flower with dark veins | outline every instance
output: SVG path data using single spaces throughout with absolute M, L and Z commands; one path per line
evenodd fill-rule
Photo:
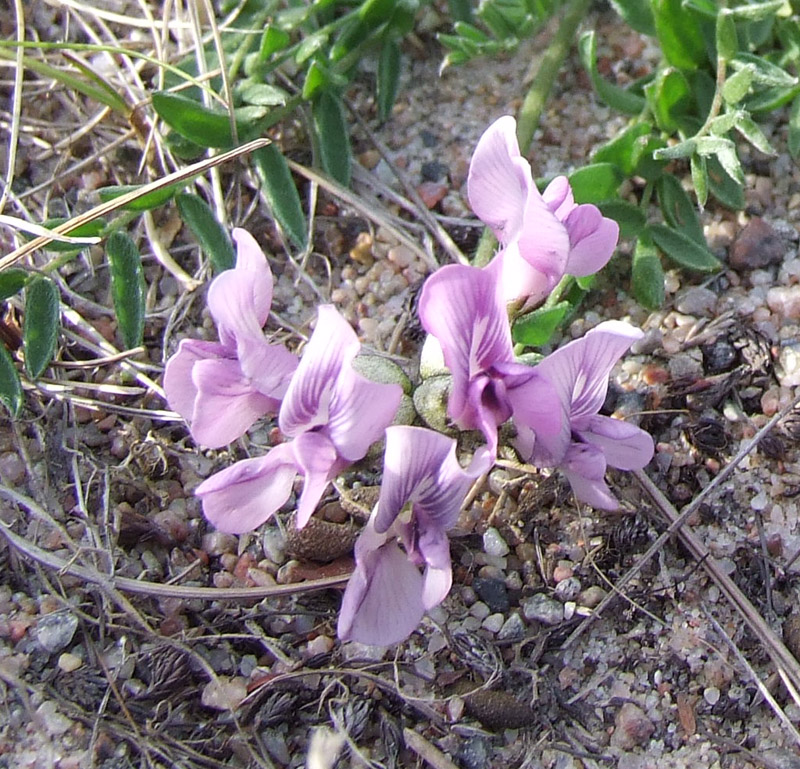
M 524 426 L 518 430 L 517 448 L 523 458 L 540 467 L 558 467 L 565 475 L 578 499 L 599 509 L 616 510 L 619 504 L 604 481 L 607 465 L 624 470 L 640 469 L 647 465 L 654 453 L 653 439 L 647 432 L 632 424 L 599 414 L 607 393 L 609 376 L 614 365 L 635 341 L 644 335 L 639 329 L 620 321 L 606 321 L 589 331 L 580 339 L 570 342 L 544 358 L 536 367 L 555 387 L 568 414 L 569 435 L 565 442 L 563 434 L 535 434 Z
M 296 526 L 302 528 L 313 513 L 329 482 L 347 466 L 365 456 L 370 445 L 380 439 L 394 417 L 402 395 L 400 385 L 370 382 L 353 369 L 352 362 L 360 350 L 360 344 L 354 331 L 331 304 L 319 306 L 317 324 L 283 400 L 279 414 L 279 428 L 291 440 L 272 449 L 264 457 L 242 460 L 210 477 L 197 488 L 206 518 L 222 532 L 237 533 L 252 530 L 272 516 L 289 499 L 296 474 L 302 474 L 304 482 L 297 509 Z
M 491 467 L 492 458 L 486 448 L 479 449 L 468 468 L 462 468 L 456 457 L 455 440 L 425 428 L 394 426 L 387 428 L 383 478 L 379 500 L 355 547 L 356 568 L 345 590 L 337 631 L 340 638 L 375 645 L 389 645 L 401 641 L 415 629 L 426 612 L 443 601 L 453 583 L 447 530 L 455 524 L 466 494 L 473 481 Z
M 423 327 L 440 343 L 445 362 L 454 378 L 448 404 L 449 417 L 462 429 L 477 429 L 483 432 L 492 455 L 497 455 L 497 428 L 513 416 L 515 422 L 525 425 L 534 432 L 558 433 L 566 422 L 562 403 L 548 381 L 537 369 L 515 362 L 506 308 L 496 270 L 475 268 L 463 265 L 447 265 L 436 272 L 424 283 L 419 302 L 419 314 Z
M 603 216 L 593 204 L 576 205 L 567 177 L 556 177 L 542 194 L 536 187 L 529 162 L 521 155 L 516 135 L 516 120 L 505 115 L 493 123 L 481 137 L 473 155 L 468 176 L 468 197 L 473 210 L 492 230 L 502 247 L 494 259 L 498 261 L 504 297 L 508 301 L 523 299 L 532 304 L 546 297 L 565 274 L 581 277 L 595 273 L 608 262 L 617 244 L 619 229 L 617 223 Z
M 263 331 L 271 306 L 273 287 L 272 275 L 265 257 L 253 237 L 245 230 L 237 228 L 233 233 L 237 246 L 237 259 L 235 268 L 222 273 L 213 280 L 208 292 L 208 308 L 218 328 L 220 342 L 186 339 L 181 341 L 177 352 L 167 362 L 164 377 L 164 389 L 169 406 L 185 418 L 195 442 L 212 448 L 219 448 L 240 437 L 262 416 L 277 412 L 299 360 L 283 346 L 268 343 Z

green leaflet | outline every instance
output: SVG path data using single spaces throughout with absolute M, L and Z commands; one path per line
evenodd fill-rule
M 538 347 L 547 343 L 553 334 L 572 307 L 568 301 L 562 301 L 551 307 L 542 307 L 518 318 L 512 326 L 512 338 L 515 343 Z
M 637 301 L 648 309 L 657 309 L 663 304 L 665 296 L 664 275 L 662 264 L 656 248 L 649 234 L 645 232 L 637 241 L 634 251 L 632 266 L 632 290 Z
M 687 235 L 682 232 L 661 224 L 652 224 L 649 228 L 653 241 L 664 254 L 679 265 L 700 272 L 715 272 L 721 269 L 722 265 L 706 246 L 699 244 Z
M 139 346 L 142 341 L 144 329 L 146 289 L 140 254 L 136 245 L 128 235 L 122 232 L 115 232 L 106 241 L 106 252 L 110 270 L 112 299 L 118 322 L 118 330 L 126 348 L 130 349 Z
M 217 219 L 213 211 L 204 200 L 197 195 L 188 193 L 179 194 L 176 200 L 181 217 L 197 239 L 203 251 L 213 266 L 215 274 L 231 268 L 235 265 L 235 253 L 233 245 L 227 232 Z
M 316 97 L 312 105 L 312 119 L 316 142 L 319 153 L 320 164 L 325 172 L 343 186 L 349 187 L 352 169 L 352 152 L 347 124 L 341 99 L 333 91 L 325 90 Z
M 23 346 L 26 370 L 31 378 L 38 378 L 50 363 L 55 353 L 60 323 L 60 302 L 58 289 L 49 278 L 37 276 L 25 287 L 25 306 L 23 322 Z
M 253 152 L 251 157 L 261 182 L 264 196 L 273 216 L 282 230 L 298 248 L 305 248 L 307 244 L 307 226 L 299 195 L 286 161 L 274 143 Z
M 0 342 L 0 400 L 8 410 L 12 417 L 17 417 L 21 409 L 23 398 L 23 393 L 19 375 L 10 354 L 4 345 Z
M 667 223 L 673 228 L 681 232 L 700 245 L 705 247 L 706 243 L 702 226 L 696 212 L 695 206 L 677 178 L 671 175 L 663 175 L 656 184 L 656 188 L 661 209 Z

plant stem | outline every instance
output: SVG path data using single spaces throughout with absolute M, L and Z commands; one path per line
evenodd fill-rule
M 525 97 L 518 116 L 517 135 L 522 155 L 528 153 L 535 131 L 539 124 L 544 106 L 551 92 L 555 79 L 569 52 L 579 25 L 587 13 L 591 0 L 571 0 L 553 38 L 543 56 L 537 72 Z M 478 244 L 473 262 L 475 266 L 482 267 L 490 261 L 497 242 L 488 227 L 484 231 Z

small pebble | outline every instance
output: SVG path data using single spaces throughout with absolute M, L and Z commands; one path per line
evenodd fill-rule
M 602 588 L 596 585 L 594 585 L 581 592 L 578 597 L 578 601 L 580 605 L 591 609 L 596 607 L 604 598 L 606 594 Z
M 787 244 L 770 224 L 760 217 L 753 217 L 738 234 L 730 250 L 729 262 L 734 269 L 750 270 L 764 267 L 768 265 L 780 263 L 783 259 L 787 251 Z
M 534 620 L 546 625 L 556 625 L 563 621 L 564 615 L 563 605 L 557 601 L 542 593 L 539 593 L 522 600 L 521 605 L 525 619 L 530 621 Z
M 489 555 L 503 557 L 509 553 L 509 546 L 495 527 L 489 527 L 485 532 L 483 536 L 483 544 L 485 553 Z
M 525 633 L 525 624 L 518 612 L 514 612 L 508 618 L 500 629 L 497 634 L 498 640 L 503 641 L 511 641 L 521 639 Z
M 579 579 L 575 577 L 571 577 L 561 581 L 556 585 L 554 593 L 557 598 L 562 601 L 571 601 L 577 597 L 581 590 L 581 583 Z
M 493 578 L 475 577 L 473 581 L 472 587 L 492 612 L 497 612 L 504 613 L 508 611 L 510 603 L 505 582 L 500 579 Z
M 81 667 L 84 661 L 78 656 L 68 652 L 64 652 L 59 656 L 58 663 L 59 669 L 67 673 L 73 672 Z
M 469 611 L 470 615 L 479 619 L 482 620 L 490 615 L 491 611 L 487 604 L 481 601 L 475 603 L 470 607 Z
M 37 623 L 36 633 L 38 642 L 45 650 L 51 653 L 61 651 L 71 642 L 78 626 L 78 617 L 68 610 L 64 610 L 45 615 Z
M 220 675 L 216 680 L 209 681 L 203 689 L 201 696 L 201 702 L 206 707 L 218 710 L 235 710 L 247 695 L 247 681 L 241 677 L 230 678 Z
M 675 301 L 675 308 L 680 312 L 689 315 L 697 316 L 713 314 L 719 295 L 715 292 L 703 287 L 696 286 L 687 289 L 678 296 Z
M 655 730 L 655 726 L 639 706 L 630 702 L 625 702 L 618 712 L 615 721 L 616 727 L 611 739 L 612 744 L 624 750 L 630 750 L 635 747 L 645 745 L 649 740 Z
M 483 620 L 482 627 L 492 633 L 498 633 L 503 627 L 505 620 L 504 614 L 496 613 L 490 615 Z
M 705 700 L 709 705 L 713 706 L 719 702 L 720 698 L 720 691 L 716 686 L 712 686 L 704 689 L 703 696 Z
M 72 725 L 72 721 L 58 711 L 55 702 L 51 700 L 46 700 L 37 708 L 36 713 L 48 734 L 52 736 L 58 736 L 62 735 L 68 731 Z

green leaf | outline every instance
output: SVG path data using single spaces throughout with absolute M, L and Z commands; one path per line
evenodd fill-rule
M 541 346 L 548 343 L 553 334 L 572 307 L 569 302 L 562 301 L 551 307 L 542 307 L 518 318 L 512 326 L 512 338 L 515 343 L 531 346 Z
M 614 198 L 622 181 L 622 176 L 619 170 L 613 163 L 594 163 L 576 170 L 568 177 L 576 203 L 596 203 Z
M 740 70 L 748 67 L 753 69 L 753 81 L 758 84 L 769 87 L 790 87 L 798 85 L 798 78 L 793 76 L 783 69 L 764 58 L 750 53 L 741 52 L 729 63 L 734 70 Z
M 649 309 L 653 310 L 662 306 L 665 296 L 664 273 L 660 258 L 651 238 L 646 232 L 637 241 L 633 254 L 632 269 L 632 285 L 633 295 L 640 304 Z
M 612 163 L 619 168 L 624 177 L 633 176 L 641 151 L 641 147 L 652 132 L 652 124 L 643 120 L 628 127 L 597 149 L 592 156 L 593 163 Z
M 657 159 L 670 160 L 674 159 L 687 158 L 691 157 L 697 150 L 697 139 L 690 138 L 672 146 L 658 149 L 654 153 L 654 157 Z
M 212 264 L 216 273 L 232 268 L 235 263 L 235 253 L 233 245 L 227 232 L 217 219 L 211 207 L 201 198 L 197 194 L 183 193 L 178 195 L 176 200 L 181 217 L 191 230 L 198 241 L 203 251 Z
M 320 162 L 324 171 L 343 186 L 349 186 L 352 168 L 352 150 L 350 144 L 348 128 L 341 99 L 332 91 L 322 91 L 312 105 L 312 123 L 319 152 Z
M 655 79 L 645 87 L 645 95 L 658 127 L 667 132 L 675 132 L 680 125 L 680 119 L 692 105 L 692 96 L 689 84 L 684 75 L 679 70 L 669 67 L 660 71 Z
M 656 32 L 661 49 L 669 64 L 680 69 L 692 70 L 703 66 L 708 62 L 701 24 L 702 17 L 691 9 L 683 6 L 681 0 L 652 0 L 652 7 Z
M 792 87 L 772 87 L 759 90 L 748 98 L 745 104 L 748 110 L 752 113 L 760 113 L 773 112 L 793 100 L 795 96 L 800 95 L 800 84 Z
M 614 9 L 627 24 L 635 30 L 643 34 L 650 36 L 655 36 L 655 25 L 652 11 L 648 0 L 611 0 L 611 4 Z
M 50 363 L 55 353 L 60 323 L 60 303 L 58 289 L 49 278 L 37 276 L 25 287 L 25 308 L 23 322 L 23 344 L 26 370 L 31 378 L 38 378 Z
M 387 21 L 393 14 L 395 9 L 396 0 L 365 0 L 361 5 L 358 12 L 359 17 L 370 26 L 374 27 L 383 22 Z
M 307 226 L 299 195 L 286 161 L 274 143 L 253 152 L 251 156 L 262 185 L 264 196 L 273 216 L 280 227 L 298 248 L 303 249 L 307 246 Z
M 0 400 L 8 410 L 12 418 L 16 418 L 21 410 L 23 399 L 23 391 L 18 372 L 11 356 L 4 344 L 0 343 Z
M 748 93 L 752 85 L 755 71 L 754 66 L 748 66 L 739 70 L 725 80 L 722 90 L 723 99 L 730 105 L 734 105 L 741 101 Z
M 580 36 L 578 45 L 581 61 L 588 74 L 599 97 L 609 106 L 625 114 L 636 115 L 640 114 L 646 106 L 644 97 L 609 82 L 601 76 L 597 68 L 596 57 L 596 40 L 594 31 L 587 31 Z
M 182 136 L 200 146 L 219 148 L 230 147 L 234 144 L 230 115 L 227 111 L 210 109 L 190 98 L 179 94 L 166 91 L 157 91 L 152 93 L 153 107 L 163 121 Z M 246 106 L 233 111 L 238 133 L 244 133 L 268 114 L 266 108 L 259 106 Z
M 143 340 L 146 294 L 146 288 L 140 254 L 134 242 L 127 234 L 118 231 L 112 234 L 106 242 L 106 253 L 110 270 L 112 299 L 117 318 L 120 335 L 126 348 L 130 349 L 139 346 Z
M 706 160 L 708 174 L 709 190 L 720 203 L 732 210 L 739 210 L 744 208 L 746 201 L 743 186 L 729 176 L 725 171 L 716 156 L 710 155 Z
M 387 120 L 390 115 L 396 99 L 399 85 L 401 54 L 399 45 L 396 40 L 385 40 L 379 55 L 376 88 L 379 121 L 383 122 Z
M 285 49 L 289 45 L 291 38 L 287 32 L 274 26 L 268 24 L 262 35 L 259 52 L 259 59 L 266 64 L 274 54 Z
M 717 56 L 726 62 L 735 57 L 739 49 L 739 46 L 735 22 L 729 9 L 722 7 L 716 17 L 716 40 Z
M 0 301 L 3 301 L 16 294 L 23 288 L 29 277 L 30 273 L 26 270 L 19 268 L 10 268 L 0 272 Z
M 243 102 L 251 105 L 267 107 L 283 106 L 287 103 L 288 95 L 283 89 L 264 83 L 249 82 L 241 84 L 236 90 Z
M 737 119 L 735 126 L 736 130 L 749 142 L 758 150 L 766 155 L 774 156 L 778 154 L 759 127 L 751 117 L 743 112 Z
M 706 158 L 694 154 L 690 159 L 691 176 L 699 207 L 703 209 L 706 204 L 708 196 L 709 178 L 706 161 Z
M 716 272 L 723 266 L 705 245 L 701 245 L 682 232 L 660 224 L 652 224 L 649 228 L 653 241 L 664 254 L 678 264 L 689 269 L 701 272 Z
M 612 219 L 617 222 L 620 228 L 620 239 L 631 239 L 637 237 L 646 224 L 646 217 L 640 207 L 621 199 L 614 199 L 598 203 L 598 207 L 604 216 Z
M 791 8 L 787 0 L 767 0 L 766 2 L 745 4 L 740 5 L 730 9 L 729 12 L 736 20 L 749 21 L 753 21 L 765 19 L 773 16 L 784 9 L 788 9 L 788 13 L 791 14 Z
M 478 44 L 482 44 L 490 42 L 491 38 L 478 28 L 471 24 L 463 21 L 456 21 L 454 25 L 454 31 L 459 37 L 473 42 Z
M 322 30 L 309 35 L 303 39 L 295 54 L 295 60 L 297 64 L 302 64 L 323 48 L 328 40 L 328 31 Z
M 87 222 L 62 234 L 72 237 L 96 237 L 101 235 L 105 229 L 107 223 L 104 219 L 100 218 Z M 63 242 L 53 241 L 44 247 L 46 251 L 57 252 L 76 252 L 82 250 L 85 246 L 77 245 Z M 42 226 L 52 229 L 65 223 L 68 219 L 60 217 L 49 219 L 42 223 Z
M 789 115 L 788 146 L 791 156 L 796 159 L 800 156 L 800 97 L 796 97 L 792 103 Z
M 152 93 L 153 108 L 162 120 L 182 136 L 203 147 L 230 147 L 233 143 L 230 117 L 227 112 L 210 109 L 183 95 L 164 91 L 157 91 Z
M 657 158 L 656 153 L 660 150 L 666 147 L 665 141 L 660 137 L 651 134 L 650 136 L 644 137 L 637 141 L 635 148 L 637 154 L 636 165 L 633 175 L 639 176 L 643 178 L 647 181 L 654 181 L 661 176 L 668 161 Z
M 696 152 L 702 156 L 715 156 L 726 173 L 742 187 L 744 184 L 744 174 L 736 150 L 735 144 L 731 140 L 721 137 L 706 136 L 696 139 Z
M 121 207 L 122 210 L 140 212 L 156 208 L 163 205 L 174 197 L 179 190 L 186 186 L 188 180 L 183 180 L 171 185 L 166 186 L 142 196 Z M 142 188 L 146 185 L 120 185 L 101 188 L 96 191 L 101 202 L 107 202 L 126 194 Z
M 680 231 L 700 245 L 705 247 L 706 243 L 704 233 L 694 205 L 678 179 L 674 176 L 668 174 L 661 177 L 656 184 L 656 188 L 660 206 L 666 222 L 673 228 Z

